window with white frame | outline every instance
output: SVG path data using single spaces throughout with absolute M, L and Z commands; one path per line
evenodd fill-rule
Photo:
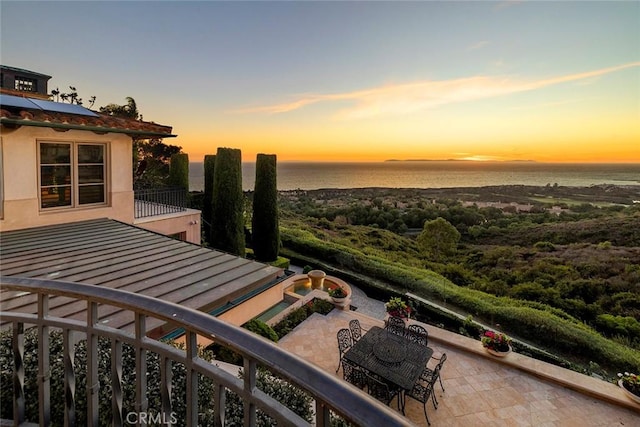
M 106 145 L 97 143 L 71 142 L 39 142 L 40 198 L 40 205 L 42 209 L 69 207 L 76 207 L 88 205 L 98 205 L 106 203 L 106 164 L 105 160 Z

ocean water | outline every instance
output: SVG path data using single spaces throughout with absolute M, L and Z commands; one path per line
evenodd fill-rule
M 279 162 L 277 166 L 278 190 L 308 190 L 328 188 L 360 188 L 373 187 L 396 188 L 437 188 L 476 187 L 498 185 L 536 185 L 543 186 L 547 184 L 578 187 L 605 184 L 640 186 L 640 163 L 615 164 L 593 163 L 486 162 L 458 161 L 391 161 L 361 163 Z M 202 162 L 191 162 L 190 167 L 190 190 L 201 192 L 204 188 L 204 170 Z M 243 163 L 243 190 L 253 190 L 255 178 L 255 163 Z

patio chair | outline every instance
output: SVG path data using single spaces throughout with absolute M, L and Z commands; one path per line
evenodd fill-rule
M 390 404 L 394 397 L 397 397 L 398 408 L 404 410 L 401 399 L 399 388 L 391 386 L 382 380 L 366 373 L 367 387 L 367 392 L 372 396 L 386 405 Z
M 434 357 L 434 359 L 439 361 L 435 368 L 432 370 L 427 367 L 424 369 L 419 379 L 429 382 L 436 373 L 437 368 L 437 379 L 439 380 L 443 393 L 445 390 L 441 379 L 440 372 L 447 358 L 446 353 L 443 353 L 439 359 Z
M 362 328 L 358 319 L 354 319 L 349 322 L 349 326 L 354 343 L 358 341 L 362 336 L 362 334 L 363 328 Z
M 412 324 L 407 327 L 406 337 L 410 340 L 420 345 L 427 346 L 428 342 L 428 332 L 422 325 Z
M 419 379 L 414 385 L 411 391 L 405 393 L 405 398 L 408 397 L 418 401 L 423 404 L 423 408 L 424 412 L 428 425 L 431 425 L 426 408 L 428 402 L 431 398 L 434 409 L 437 409 L 437 403 L 433 389 L 435 382 L 436 376 L 433 376 L 431 381 L 424 383 Z M 437 365 L 434 371 L 439 376 L 439 368 Z
M 350 330 L 346 328 L 341 328 L 337 333 L 337 337 L 339 353 L 339 363 L 335 373 L 339 371 L 340 367 L 343 362 L 343 356 L 346 351 L 353 345 L 353 341 Z
M 404 320 L 398 317 L 391 316 L 387 319 L 385 327 L 388 331 L 397 335 L 404 336 L 405 334 L 405 324 Z
M 366 373 L 359 367 L 353 363 L 346 359 L 342 359 L 343 372 L 343 376 L 344 380 L 352 384 L 361 389 L 363 389 L 367 386 L 367 382 Z

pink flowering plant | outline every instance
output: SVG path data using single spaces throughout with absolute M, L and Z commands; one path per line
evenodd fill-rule
M 618 372 L 618 377 L 620 378 L 625 389 L 636 395 L 640 397 L 640 376 L 633 373 L 626 372 L 623 374 Z
M 487 330 L 481 338 L 482 345 L 486 348 L 496 351 L 500 352 L 504 352 L 509 351 L 511 340 L 507 335 L 489 330 Z
M 411 308 L 399 297 L 394 297 L 389 300 L 385 305 L 387 313 L 391 316 L 396 317 L 404 318 L 408 318 L 411 312 Z

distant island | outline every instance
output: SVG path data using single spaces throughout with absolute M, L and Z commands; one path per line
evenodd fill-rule
M 499 162 L 503 163 L 514 162 L 526 162 L 535 163 L 535 160 L 481 160 L 459 159 L 388 159 L 383 162 Z

